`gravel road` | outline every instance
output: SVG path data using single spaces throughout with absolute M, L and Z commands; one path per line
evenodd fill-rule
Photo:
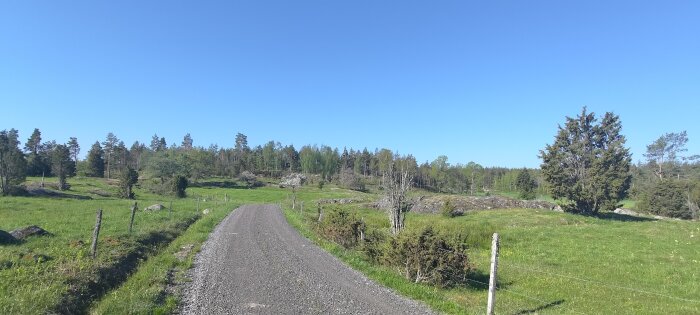
M 279 207 L 275 205 L 248 205 L 239 208 L 226 218 L 213 232 L 196 259 L 191 282 L 185 292 L 185 305 L 182 311 L 186 314 L 433 314 L 426 306 L 398 295 L 392 291 L 369 280 L 361 274 L 353 270 L 303 237 L 287 223 Z

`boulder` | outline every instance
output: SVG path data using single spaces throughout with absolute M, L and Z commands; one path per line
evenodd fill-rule
M 1 230 L 0 231 L 0 245 L 8 244 L 12 244 L 17 242 L 17 239 L 16 239 L 9 233 L 5 231 Z
M 165 206 L 161 204 L 155 204 L 148 207 L 144 208 L 144 211 L 159 211 L 165 209 Z
M 17 229 L 10 232 L 11 236 L 18 240 L 22 240 L 30 236 L 38 235 L 36 236 L 50 235 L 50 233 L 39 227 L 35 225 L 31 225 L 33 226 L 29 226 L 22 228 Z

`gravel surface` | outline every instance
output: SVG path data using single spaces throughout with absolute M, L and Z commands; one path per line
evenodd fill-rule
M 183 312 L 187 314 L 433 314 L 426 306 L 398 295 L 392 291 L 369 280 L 358 272 L 353 270 L 303 237 L 287 223 L 279 207 L 275 205 L 248 205 L 237 209 L 222 222 L 211 235 L 196 259 L 191 282 L 186 290 Z

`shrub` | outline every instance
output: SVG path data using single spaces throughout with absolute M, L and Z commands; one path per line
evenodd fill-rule
M 463 215 L 463 211 L 459 210 L 457 210 L 450 200 L 446 200 L 442 207 L 441 206 L 440 213 L 444 216 L 450 218 Z
M 650 187 L 647 191 L 642 194 L 638 207 L 641 210 L 663 216 L 676 218 L 689 219 L 693 218 L 693 212 L 689 205 L 688 195 L 689 191 L 688 185 L 680 181 L 671 179 L 667 179 L 658 182 Z
M 317 183 L 319 189 L 322 190 L 325 184 L 325 182 L 322 178 L 318 183 L 318 185 Z
M 342 209 L 338 210 L 333 210 L 324 212 L 324 215 L 318 227 L 320 234 L 346 248 L 350 248 L 356 246 L 360 237 L 360 233 L 364 228 L 364 223 L 354 215 Z
M 244 182 L 245 182 L 248 188 L 252 188 L 262 186 L 262 182 L 258 180 L 256 175 L 248 171 L 244 171 L 240 174 L 239 179 Z
M 452 246 L 442 237 L 437 234 L 432 227 L 428 226 L 416 233 L 404 232 L 392 239 L 387 249 L 386 260 L 389 264 L 398 267 L 401 273 L 410 281 L 427 283 L 441 287 L 450 287 L 465 281 L 472 268 L 465 253 L 465 246 Z
M 172 190 L 178 198 L 182 198 L 186 197 L 186 189 L 188 186 L 188 181 L 186 177 L 181 175 L 178 175 L 173 178 L 172 183 Z
M 362 180 L 349 168 L 342 171 L 339 176 L 339 185 L 347 189 L 359 191 L 364 192 L 367 190 Z
M 138 174 L 133 168 L 128 167 L 120 173 L 119 177 L 120 197 L 128 199 L 134 199 L 135 195 L 133 191 L 133 186 L 138 180 Z
M 380 263 L 384 255 L 387 250 L 388 245 L 387 238 L 388 240 L 388 235 L 377 229 L 371 229 L 366 232 L 364 241 L 360 245 L 359 251 L 363 253 L 369 261 L 375 264 Z

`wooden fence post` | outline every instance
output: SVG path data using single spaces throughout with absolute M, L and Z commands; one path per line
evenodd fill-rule
M 138 205 L 137 207 L 137 202 L 134 202 L 133 206 L 131 208 L 131 213 L 129 227 L 129 234 L 131 234 L 135 217 L 135 215 Z
M 102 216 L 102 209 L 99 209 L 97 213 L 96 222 L 96 224 L 93 233 L 91 249 L 92 258 L 94 259 L 96 258 L 97 250 L 97 243 L 100 230 L 101 226 Z
M 499 253 L 499 236 L 498 232 L 493 234 L 492 244 L 491 263 L 490 270 L 489 289 L 488 294 L 487 315 L 493 315 L 495 312 L 494 308 L 495 304 L 495 297 L 497 282 L 498 257 Z

